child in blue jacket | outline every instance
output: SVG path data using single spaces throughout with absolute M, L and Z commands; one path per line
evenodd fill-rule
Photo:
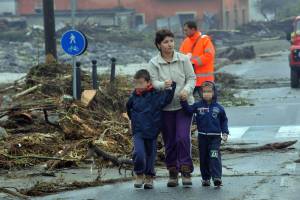
M 133 136 L 134 148 L 133 158 L 134 166 L 134 171 L 136 174 L 136 179 L 134 187 L 141 188 L 144 184 L 144 189 L 153 189 L 153 181 L 155 174 L 154 168 L 157 148 L 156 147 L 157 137 L 161 127 L 161 119 L 162 109 L 172 101 L 176 86 L 174 81 L 171 88 L 167 88 L 163 91 L 158 91 L 153 88 L 150 79 L 150 75 L 148 71 L 143 69 L 136 72 L 134 77 L 135 85 L 135 89 L 129 99 L 126 106 L 127 108 L 127 113 L 131 122 Z
M 210 179 L 212 179 L 216 187 L 222 186 L 222 179 L 221 181 L 222 171 L 221 157 L 220 150 L 221 140 L 227 141 L 228 136 L 229 132 L 228 127 L 228 120 L 224 109 L 217 101 L 217 97 L 215 85 L 213 82 L 207 81 L 201 85 L 200 95 L 203 99 L 198 102 L 194 103 L 193 105 L 189 105 L 185 99 L 181 99 L 181 104 L 184 110 L 189 114 L 196 114 L 196 120 L 198 132 L 198 146 L 200 153 L 200 168 L 202 179 L 202 186 L 210 186 Z

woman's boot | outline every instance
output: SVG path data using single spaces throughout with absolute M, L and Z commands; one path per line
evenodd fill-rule
M 169 168 L 169 179 L 167 185 L 169 187 L 177 187 L 178 185 L 178 172 L 176 168 L 177 167 L 173 167 Z
M 189 166 L 182 166 L 181 169 L 182 181 L 182 185 L 185 186 L 191 186 L 192 184 L 191 175 L 191 171 Z

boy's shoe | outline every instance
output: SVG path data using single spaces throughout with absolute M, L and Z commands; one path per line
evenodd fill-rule
M 135 188 L 142 188 L 142 187 L 144 183 L 144 175 L 142 174 L 140 175 L 136 175 L 136 177 L 134 185 Z
M 222 185 L 222 180 L 219 178 L 214 178 L 213 180 L 215 188 L 216 187 L 221 187 Z
M 177 167 L 171 167 L 173 168 L 169 168 L 169 179 L 167 185 L 167 187 L 177 187 L 178 185 L 178 172 L 176 168 Z
M 183 186 L 191 186 L 192 184 L 191 175 L 191 171 L 189 166 L 182 166 L 181 168 L 182 182 Z
M 202 186 L 205 187 L 209 187 L 211 185 L 210 180 L 202 180 Z
M 153 189 L 153 178 L 154 180 L 153 176 L 146 176 L 144 185 L 144 189 Z

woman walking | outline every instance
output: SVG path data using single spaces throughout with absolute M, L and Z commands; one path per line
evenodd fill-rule
M 193 92 L 196 78 L 189 57 L 174 50 L 174 36 L 172 32 L 168 30 L 161 30 L 156 33 L 155 44 L 159 51 L 158 55 L 150 60 L 149 67 L 151 78 L 154 88 L 162 90 L 167 87 L 171 87 L 173 80 L 177 85 L 174 97 L 171 103 L 164 108 L 162 116 L 163 123 L 162 132 L 164 142 L 166 158 L 165 160 L 167 168 L 169 171 L 169 178 L 167 186 L 170 187 L 174 187 L 178 186 L 178 174 L 181 173 L 182 179 L 182 185 L 187 186 L 192 185 L 191 174 L 193 171 L 193 165 L 191 155 L 191 137 L 190 130 L 192 119 L 192 115 L 186 114 L 182 109 L 180 102 L 180 98 L 187 99 L 189 104 L 194 103 Z

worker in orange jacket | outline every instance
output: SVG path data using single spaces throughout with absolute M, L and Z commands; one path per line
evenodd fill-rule
M 195 91 L 199 90 L 203 82 L 208 81 L 214 82 L 214 65 L 215 49 L 211 41 L 209 36 L 201 34 L 198 30 L 196 22 L 192 21 L 189 21 L 184 24 L 184 31 L 187 36 L 183 42 L 180 48 L 180 52 L 189 56 L 194 68 L 195 73 L 197 78 L 196 84 Z

